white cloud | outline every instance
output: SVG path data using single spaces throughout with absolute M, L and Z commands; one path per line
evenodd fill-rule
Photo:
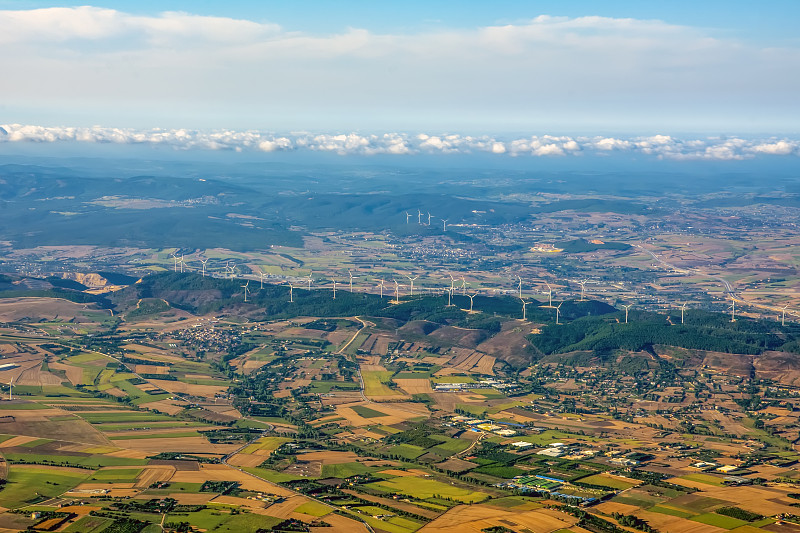
M 0 68 L 6 81 L 1 92 L 4 109 L 41 109 L 51 117 L 65 110 L 99 121 L 110 111 L 177 124 L 191 116 L 207 128 L 222 116 L 280 118 L 288 128 L 378 128 L 449 126 L 467 120 L 496 130 L 496 125 L 551 124 L 585 130 L 587 120 L 659 127 L 659 124 L 702 120 L 731 121 L 731 117 L 757 116 L 769 121 L 796 122 L 796 88 L 800 83 L 800 47 L 760 48 L 752 44 L 711 35 L 705 30 L 653 20 L 540 16 L 513 24 L 471 28 L 382 33 L 359 27 L 329 34 L 293 31 L 268 22 L 170 12 L 142 16 L 111 9 L 85 6 L 21 10 L 0 10 L 0 46 L 14 53 L 0 54 Z M 497 151 L 501 149 L 480 139 L 449 139 L 439 136 L 425 145 L 432 151 L 462 150 L 466 143 L 473 150 Z M 328 140 L 333 151 L 350 149 L 336 140 Z M 555 139 L 542 145 L 553 144 L 562 151 L 574 151 Z M 666 139 L 644 139 L 653 150 Z M 310 123 L 298 123 L 302 113 Z M 322 119 L 339 124 L 319 124 Z
M 781 155 L 787 155 L 798 152 L 800 149 L 800 143 L 796 141 L 781 140 L 776 142 L 759 144 L 751 147 L 751 151 L 758 153 Z
M 453 134 L 409 134 L 398 132 L 365 135 L 357 133 L 314 134 L 306 132 L 279 134 L 255 130 L 227 130 L 151 129 L 147 130 L 101 127 L 46 127 L 34 125 L 0 124 L 0 143 L 32 142 L 37 143 L 107 143 L 169 146 L 177 150 L 232 150 L 245 152 L 308 151 L 328 152 L 344 155 L 406 155 L 439 153 L 444 154 L 469 154 L 482 153 L 515 157 L 552 157 L 575 156 L 579 154 L 606 155 L 611 151 L 622 153 L 641 154 L 662 159 L 689 160 L 738 160 L 771 156 L 800 156 L 800 139 L 722 138 L 717 137 L 682 139 L 664 135 L 626 138 L 604 137 L 578 137 L 545 135 L 511 139 Z

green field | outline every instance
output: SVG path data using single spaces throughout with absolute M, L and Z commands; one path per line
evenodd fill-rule
M 388 396 L 397 395 L 399 394 L 386 385 L 391 382 L 392 372 L 388 371 L 369 371 L 367 372 L 362 372 L 362 377 L 364 384 L 364 393 L 368 396 Z
M 310 501 L 301 505 L 293 511 L 295 512 L 302 513 L 318 517 L 323 516 L 333 511 L 330 507 L 314 501 Z
M 129 434 L 108 436 L 109 439 L 113 441 L 124 440 L 152 439 L 165 438 L 175 438 L 194 437 L 203 436 L 196 431 L 184 431 L 182 432 L 168 432 L 162 433 L 144 434 L 136 432 L 132 432 Z
M 466 449 L 470 446 L 470 442 L 462 439 L 447 438 L 442 435 L 442 442 L 430 449 L 436 452 L 442 452 L 449 455 L 460 452 Z
M 20 403 L 14 402 L 4 403 L 0 403 L 0 410 L 28 410 L 47 409 L 51 408 L 48 406 L 32 402 Z
M 8 481 L 4 488 L 0 493 L 0 506 L 11 508 L 16 508 L 48 498 L 57 496 L 82 483 L 92 472 L 80 473 L 68 471 L 63 469 L 42 467 L 35 468 L 23 467 L 16 467 L 12 465 L 9 472 Z
M 390 447 L 387 451 L 392 454 L 394 454 L 406 459 L 414 459 L 425 453 L 425 449 L 421 447 L 408 444 L 401 444 Z
M 90 423 L 96 424 L 103 423 L 145 422 L 168 421 L 172 421 L 175 419 L 165 415 L 161 415 L 150 412 L 124 411 L 109 413 L 76 412 L 76 414 Z
M 364 418 L 372 418 L 383 417 L 387 416 L 386 414 L 362 405 L 357 405 L 350 408 L 354 411 L 360 416 Z
M 257 467 L 253 468 L 247 467 L 242 467 L 242 470 L 274 483 L 279 483 L 298 480 L 308 478 L 283 473 L 272 470 Z
M 617 478 L 601 475 L 594 475 L 578 479 L 579 483 L 584 483 L 606 487 L 617 490 L 624 490 L 637 485 L 638 484 L 632 481 L 630 482 Z
M 108 518 L 89 516 L 84 516 L 63 530 L 67 533 L 96 533 L 105 529 L 108 525 L 112 523 L 112 520 Z
M 283 521 L 282 519 L 252 513 L 231 514 L 228 510 L 211 508 L 167 518 L 167 522 L 173 521 L 177 522 L 186 521 L 202 530 L 211 531 L 225 531 L 247 533 L 251 533 L 261 529 L 267 530 L 273 526 Z
M 267 450 L 271 452 L 281 446 L 283 443 L 291 441 L 292 439 L 285 437 L 263 437 L 244 448 L 240 453 L 245 454 L 251 454 L 258 450 Z
M 723 487 L 722 478 L 715 476 L 706 474 L 696 473 L 694 474 L 690 474 L 680 477 L 683 479 L 694 481 L 710 485 Z
M 690 518 L 695 515 L 695 513 L 669 506 L 663 505 L 657 505 L 648 509 L 649 511 L 661 513 L 682 518 Z
M 123 469 L 105 469 L 95 472 L 89 480 L 90 481 L 126 483 L 134 483 L 143 470 L 142 468 L 125 468 Z
M 116 457 L 100 455 L 84 456 L 73 456 L 61 455 L 57 456 L 45 454 L 13 452 L 6 452 L 5 455 L 7 461 L 11 463 L 39 463 L 47 461 L 51 461 L 60 464 L 64 463 L 64 466 L 82 466 L 96 468 L 107 466 L 131 466 L 147 464 L 148 459 L 139 459 Z
M 323 465 L 322 470 L 322 477 L 336 477 L 345 478 L 350 476 L 368 473 L 377 470 L 362 464 L 362 463 L 353 462 L 351 463 L 346 463 Z
M 432 498 L 435 496 L 444 497 L 465 503 L 475 503 L 483 501 L 488 498 L 488 494 L 458 487 L 432 479 L 408 476 L 395 478 L 369 484 L 368 487 L 377 488 L 384 491 L 393 493 L 396 492 L 423 499 Z
M 706 513 L 692 517 L 691 520 L 725 529 L 733 529 L 742 526 L 747 525 L 747 522 L 731 517 L 714 513 Z

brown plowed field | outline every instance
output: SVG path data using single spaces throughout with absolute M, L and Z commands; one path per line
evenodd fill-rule
M 577 518 L 557 511 L 545 509 L 539 509 L 528 511 L 503 510 L 483 505 L 474 505 L 470 506 L 457 506 L 418 531 L 425 533 L 458 531 L 464 533 L 480 533 L 483 529 L 493 526 L 502 526 L 517 531 L 525 528 L 535 533 L 550 533 L 559 529 L 568 528 L 577 522 Z

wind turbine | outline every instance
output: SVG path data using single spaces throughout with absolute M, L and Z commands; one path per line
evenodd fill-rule
M 461 286 L 462 292 L 462 296 L 465 296 L 466 294 L 466 284 L 465 279 L 463 276 L 460 278 L 462 282 Z
M 522 307 L 523 315 L 522 320 L 525 321 L 526 321 L 526 309 L 527 305 L 531 302 L 527 302 L 520 297 L 520 299 L 522 303 Z
M 395 280 L 393 280 L 395 285 L 395 295 L 396 295 L 394 303 L 399 304 L 399 285 L 397 281 Z
M 477 292 L 473 294 L 468 296 L 470 300 L 470 304 L 469 313 L 471 313 L 473 312 L 473 308 L 474 298 L 478 294 Z
M 426 225 L 430 226 L 431 224 L 431 219 L 433 218 L 430 212 L 428 212 L 428 224 Z
M 732 302 L 731 311 L 731 322 L 735 322 L 736 321 L 735 316 L 735 299 L 733 295 L 730 296 Z
M 412 216 L 410 213 L 407 212 L 405 213 L 407 218 L 406 220 L 406 224 L 409 224 L 409 221 Z
M 353 290 L 353 276 L 351 271 L 349 269 L 348 271 L 349 277 L 349 281 L 350 291 L 352 294 Z
M 448 274 L 450 278 L 451 282 L 450 291 L 453 291 L 455 287 L 455 278 L 451 275 L 453 274 Z
M 517 274 L 518 282 L 518 288 L 519 298 L 522 299 L 522 281 L 520 276 L 518 275 Z
M 451 302 L 452 295 L 453 293 L 453 289 L 449 289 L 451 290 L 447 290 L 448 298 L 448 302 L 447 307 L 451 307 L 453 306 Z
M 7 385 L 9 386 L 9 400 L 10 402 L 13 398 L 12 392 L 13 390 L 13 382 L 14 378 L 13 375 L 10 381 Z
M 240 287 L 243 287 L 244 289 L 244 302 L 247 302 L 247 296 L 249 283 L 249 279 L 245 284 Z
M 633 304 L 629 304 L 627 305 L 623 305 L 621 306 L 625 308 L 625 322 L 627 325 L 628 321 L 628 311 L 630 307 L 632 307 Z
M 179 261 L 180 265 L 180 272 L 183 273 L 184 271 L 184 255 L 181 255 L 181 257 Z
M 336 281 L 334 278 L 333 283 L 333 299 L 336 299 Z
M 312 279 L 313 271 L 310 271 L 310 272 L 307 278 L 307 287 L 310 292 L 311 289 Z
M 380 295 L 381 299 L 383 298 L 384 286 L 384 281 L 382 278 L 380 281 Z
M 579 283 L 581 287 L 581 294 L 579 302 L 580 301 L 586 301 L 584 296 L 585 294 L 585 286 L 587 282 L 587 280 L 582 280 L 584 281 L 580 281 Z
M 413 296 L 413 292 L 414 282 L 420 276 L 416 276 L 412 278 L 410 275 L 406 275 L 406 276 L 410 281 L 410 296 Z
M 559 325 L 560 308 L 563 304 L 564 302 L 562 301 L 556 308 L 555 306 L 556 312 L 556 325 Z
M 784 326 L 785 326 L 785 317 L 786 311 L 789 305 L 788 303 L 783 309 L 782 307 L 782 314 L 781 325 Z
M 293 303 L 293 288 L 294 288 L 292 283 L 289 283 L 290 291 L 290 303 Z
M 263 289 L 263 282 L 265 274 L 262 272 L 260 272 L 260 288 Z
M 686 306 L 688 302 L 687 302 L 683 304 L 681 308 L 681 324 L 684 324 L 684 314 Z
M 547 306 L 544 307 L 552 308 L 553 307 L 552 302 L 552 288 L 549 283 L 546 280 L 545 283 L 546 284 L 548 288 L 548 292 L 547 293 L 549 297 L 549 302 Z
M 421 219 L 422 215 L 422 213 L 418 208 L 418 224 L 421 225 L 422 225 Z
M 177 265 L 178 261 L 177 256 L 173 253 L 169 254 L 173 257 L 174 261 L 174 272 L 177 272 Z
M 208 258 L 204 259 L 206 260 L 201 260 L 202 268 L 202 276 L 205 277 L 205 266 L 208 261 Z
M 449 219 L 442 219 L 443 225 L 443 232 L 446 232 L 447 223 Z

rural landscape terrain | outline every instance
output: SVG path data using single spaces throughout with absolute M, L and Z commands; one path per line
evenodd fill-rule
M 732 176 L 679 177 L 669 192 L 627 176 L 513 174 L 504 182 L 488 171 L 440 172 L 435 178 L 407 169 L 401 179 L 372 168 L 358 171 L 379 192 L 357 193 L 353 169 L 276 170 L 259 180 L 255 169 L 233 178 L 225 168 L 168 167 L 177 177 L 130 175 L 122 163 L 116 180 L 77 162 L 78 170 L 32 165 L 0 166 L 3 209 L 0 287 L 0 531 L 37 530 L 99 533 L 181 531 L 289 531 L 593 533 L 651 532 L 702 533 L 800 532 L 800 328 L 797 305 L 800 198 L 788 180 L 765 184 L 741 178 L 736 194 L 715 192 L 720 181 L 736 182 Z

